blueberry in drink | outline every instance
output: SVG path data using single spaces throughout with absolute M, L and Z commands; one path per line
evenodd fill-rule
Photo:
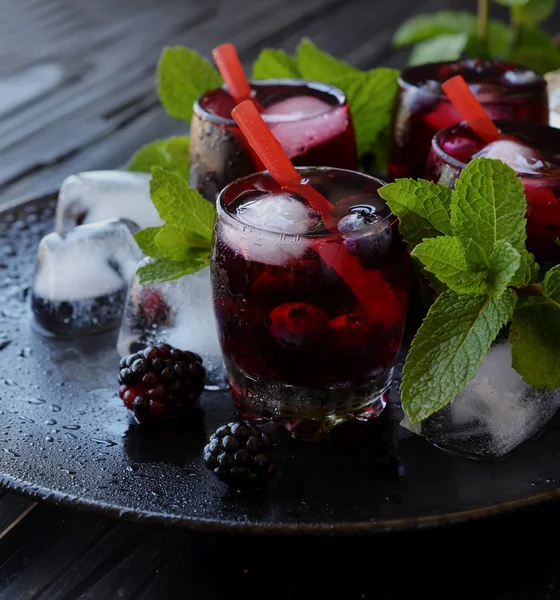
M 281 79 L 251 82 L 254 97 L 262 109 L 262 116 L 295 165 L 322 165 L 350 169 L 358 169 L 358 161 L 354 130 L 345 96 L 339 89 L 325 84 L 298 80 Z M 190 136 L 190 184 L 201 192 L 207 199 L 214 201 L 218 193 L 229 183 L 236 179 L 263 169 L 261 162 L 251 150 L 231 115 L 236 103 L 224 87 L 207 92 L 195 103 Z
M 284 191 L 267 173 L 255 174 L 232 183 L 220 194 L 212 263 L 212 283 L 219 336 L 233 396 L 243 416 L 250 419 L 274 419 L 290 429 L 296 436 L 313 438 L 327 432 L 338 423 L 354 418 L 367 419 L 378 415 L 384 407 L 384 395 L 389 386 L 397 353 L 401 345 L 408 293 L 408 256 L 396 228 L 396 220 L 376 192 L 383 183 L 368 176 L 345 170 L 315 167 L 298 170 L 333 206 L 334 228 L 329 230 L 304 196 Z M 334 269 L 329 257 L 345 257 Z
M 442 91 L 441 84 L 455 75 L 462 75 L 478 99 L 492 119 L 503 119 L 548 124 L 549 114 L 548 108 L 547 85 L 545 79 L 534 71 L 505 61 L 467 59 L 462 61 L 427 64 L 406 69 L 399 79 L 400 89 L 394 113 L 392 142 L 389 171 L 390 179 L 406 177 L 422 177 L 433 136 L 438 130 L 461 122 L 462 118 Z
M 425 175 L 427 179 L 453 187 L 462 170 L 471 159 L 478 156 L 502 160 L 513 168 L 519 175 L 524 186 L 528 203 L 527 224 L 527 245 L 529 250 L 534 253 L 538 262 L 560 262 L 560 247 L 555 243 L 560 236 L 560 130 L 544 125 L 511 121 L 497 121 L 496 123 L 502 133 L 512 136 L 515 140 L 501 139 L 489 144 L 477 135 L 464 123 L 444 129 L 435 136 L 427 163 Z

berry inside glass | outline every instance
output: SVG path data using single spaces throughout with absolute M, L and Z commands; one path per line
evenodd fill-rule
M 464 123 L 447 128 L 439 132 L 434 138 L 431 151 L 426 168 L 426 178 L 432 181 L 442 183 L 449 187 L 453 187 L 462 170 L 471 159 L 478 156 L 499 159 L 510 165 L 519 175 L 523 183 L 528 203 L 527 224 L 527 246 L 539 262 L 560 262 L 560 248 L 556 242 L 560 235 L 560 130 L 544 125 L 511 121 L 497 121 L 496 124 L 503 133 L 513 136 L 517 141 L 501 140 L 488 144 L 478 136 Z
M 350 419 L 368 420 L 382 412 L 402 338 L 408 297 L 409 258 L 397 229 L 397 221 L 376 191 L 383 183 L 366 175 L 339 169 L 316 167 L 299 169 L 300 173 L 333 204 L 334 229 L 327 230 L 320 217 L 302 196 L 286 192 L 266 173 L 258 173 L 231 183 L 219 196 L 212 265 L 212 284 L 219 335 L 234 400 L 245 418 L 275 420 L 287 427 L 298 438 L 314 438 L 327 433 L 337 424 Z
M 433 135 L 439 130 L 461 122 L 462 118 L 442 91 L 441 84 L 458 73 L 463 76 L 492 119 L 503 119 L 548 124 L 549 116 L 546 80 L 536 72 L 509 62 L 468 59 L 456 62 L 435 63 L 408 68 L 402 74 L 399 80 L 400 88 L 394 113 L 389 172 L 389 179 L 416 177 L 422 178 Z
M 281 79 L 256 81 L 251 83 L 255 98 L 264 109 L 261 114 L 295 166 L 322 165 L 355 170 L 359 167 L 354 130 L 345 96 L 339 89 L 325 84 L 300 80 Z M 231 116 L 231 111 L 235 106 L 235 101 L 224 88 L 218 88 L 205 94 L 195 103 L 190 136 L 190 184 L 201 192 L 207 199 L 214 201 L 218 193 L 229 183 L 239 178 L 263 169 L 263 165 L 250 149 L 244 137 Z

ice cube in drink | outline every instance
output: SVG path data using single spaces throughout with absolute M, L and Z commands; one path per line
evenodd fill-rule
M 556 242 L 560 235 L 560 130 L 545 125 L 508 121 L 497 121 L 497 125 L 503 133 L 513 137 L 517 141 L 501 140 L 488 144 L 464 124 L 455 125 L 438 132 L 434 138 L 425 173 L 427 179 L 453 187 L 462 170 L 473 157 L 481 156 L 502 160 L 518 173 L 524 186 L 528 204 L 527 221 L 527 246 L 540 263 L 560 261 L 560 248 Z
M 35 320 L 42 332 L 62 337 L 69 337 L 106 330 L 118 326 L 122 315 L 127 288 L 142 255 L 131 234 L 128 225 L 116 219 L 77 227 L 65 234 L 52 233 L 44 237 L 40 242 L 31 302 Z
M 257 174 L 234 182 L 223 191 L 219 198 L 212 266 L 212 283 L 219 336 L 233 396 L 243 415 L 248 418 L 276 420 L 291 430 L 295 436 L 311 438 L 326 433 L 336 424 L 352 418 L 369 419 L 381 413 L 402 337 L 408 293 L 408 256 L 396 229 L 396 220 L 376 192 L 382 182 L 361 174 L 330 168 L 312 168 L 299 170 L 312 184 L 319 187 L 333 205 L 333 214 L 339 223 L 352 221 L 352 226 L 329 231 L 304 197 L 281 190 L 268 174 Z
M 389 172 L 389 179 L 404 177 L 422 177 L 433 137 L 438 130 L 459 123 L 462 118 L 441 90 L 441 83 L 458 74 L 463 76 L 492 119 L 506 119 L 548 124 L 548 106 L 547 85 L 545 79 L 534 71 L 505 61 L 475 60 L 470 59 L 455 62 L 437 63 L 407 68 L 400 77 L 400 89 L 394 113 L 392 142 Z
M 133 224 L 133 228 L 144 228 L 163 224 L 150 198 L 150 183 L 151 175 L 143 173 L 135 173 L 123 171 L 93 171 L 79 173 L 66 178 L 62 184 L 59 192 L 56 215 L 56 232 L 65 233 L 77 225 L 88 224 L 109 219 L 123 219 Z
M 358 162 L 354 131 L 345 96 L 338 88 L 320 83 L 286 79 L 256 81 L 251 84 L 256 98 L 263 109 L 263 116 L 295 165 L 323 165 L 357 170 Z M 231 115 L 235 102 L 224 88 L 219 88 L 203 95 L 195 104 L 191 130 L 190 158 L 191 162 L 190 183 L 208 199 L 214 201 L 217 194 L 224 186 L 238 178 L 263 169 L 259 160 L 251 151 Z

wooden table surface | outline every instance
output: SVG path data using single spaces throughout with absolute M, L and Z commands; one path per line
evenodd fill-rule
M 215 45 L 225 41 L 234 41 L 246 65 L 267 45 L 292 51 L 304 34 L 323 48 L 359 66 L 404 66 L 407 52 L 393 52 L 389 42 L 395 26 L 408 14 L 447 8 L 472 8 L 473 0 L 176 0 L 0 0 L 0 205 L 15 198 L 55 190 L 66 176 L 77 171 L 120 167 L 141 144 L 186 129 L 165 115 L 156 98 L 154 71 L 162 45 L 188 44 L 208 56 Z M 550 505 L 510 517 L 441 530 L 359 539 L 260 539 L 179 535 L 34 503 L 7 491 L 0 496 L 0 600 L 147 599 L 200 598 L 286 598 L 397 599 L 429 594 L 432 598 L 478 598 L 534 600 L 560 600 L 559 505 Z M 560 29 L 558 14 L 549 27 Z

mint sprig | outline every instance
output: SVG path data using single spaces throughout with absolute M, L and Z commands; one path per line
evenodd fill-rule
M 525 247 L 527 203 L 522 185 L 514 170 L 500 161 L 481 158 L 472 161 L 462 173 L 453 190 L 425 181 L 399 180 L 380 189 L 380 194 L 399 218 L 400 231 L 411 249 L 412 256 L 419 261 L 426 273 L 440 285 L 434 289 L 440 294 L 417 333 L 405 363 L 401 388 L 403 405 L 412 423 L 421 421 L 450 403 L 474 377 L 491 344 L 506 323 L 512 321 L 510 340 L 512 344 L 513 366 L 529 384 L 552 389 L 560 386 L 560 266 L 549 271 L 538 284 L 539 267 Z
M 155 260 L 139 269 L 138 274 L 141 285 L 171 280 L 196 271 L 210 264 L 211 242 L 216 209 L 195 190 L 190 188 L 184 178 L 178 173 L 154 166 L 150 185 L 151 198 L 161 218 L 166 222 L 163 226 L 144 229 L 135 234 L 136 241 L 143 252 Z
M 127 167 L 129 171 L 144 172 L 150 172 L 152 167 L 157 166 L 166 169 L 176 171 L 188 180 L 189 175 L 189 138 L 186 136 L 178 136 L 162 140 L 158 140 L 144 146 L 137 151 L 131 158 Z

